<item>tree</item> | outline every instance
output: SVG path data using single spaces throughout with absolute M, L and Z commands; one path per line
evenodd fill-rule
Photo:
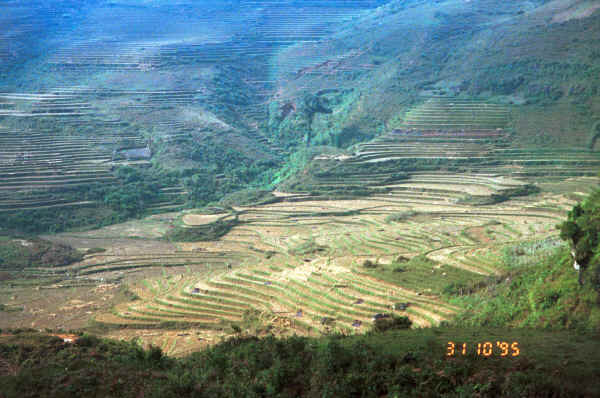
M 593 193 L 580 204 L 575 205 L 568 215 L 567 220 L 560 225 L 560 235 L 562 239 L 568 241 L 574 255 L 574 259 L 579 265 L 579 283 L 583 285 L 583 275 L 587 269 L 593 269 L 592 279 L 597 289 L 600 289 L 600 254 L 599 250 L 600 236 L 600 189 Z
M 305 95 L 303 100 L 304 104 L 303 111 L 306 116 L 308 123 L 308 130 L 307 134 L 306 145 L 309 146 L 311 138 L 312 130 L 312 123 L 314 119 L 314 115 L 317 113 L 330 114 L 333 112 L 328 106 L 328 102 L 326 98 L 311 94 Z

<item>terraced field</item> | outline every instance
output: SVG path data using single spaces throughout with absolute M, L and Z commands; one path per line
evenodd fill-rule
M 61 275 L 73 284 L 98 281 L 126 281 L 141 299 L 117 305 L 112 312 L 95 315 L 95 324 L 109 328 L 109 335 L 124 338 L 137 336 L 147 343 L 158 344 L 167 352 L 178 355 L 216 341 L 222 336 L 234 333 L 235 326 L 248 333 L 311 334 L 332 331 L 359 333 L 367 331 L 376 314 L 405 314 L 418 326 L 432 325 L 451 318 L 458 309 L 447 303 L 443 289 L 452 284 L 475 283 L 489 276 L 500 275 L 508 266 L 503 260 L 507 250 L 525 242 L 546 242 L 556 238 L 555 225 L 575 202 L 562 193 L 543 192 L 537 195 L 486 206 L 461 204 L 454 201 L 468 192 L 487 193 L 524 183 L 506 176 L 447 174 L 422 174 L 396 185 L 389 194 L 349 200 L 325 200 L 305 195 L 285 195 L 283 202 L 268 205 L 236 208 L 240 223 L 218 241 L 181 243 L 158 240 L 171 226 L 180 224 L 203 225 L 220 217 L 190 213 L 171 213 L 79 234 L 59 234 L 51 238 L 82 248 L 107 247 L 106 252 L 89 255 L 80 263 L 60 269 Z M 36 269 L 39 274 L 57 276 L 57 269 Z M 572 182 L 592 188 L 583 177 Z M 366 260 L 378 264 L 376 268 L 364 267 Z M 532 252 L 533 257 L 545 254 L 544 248 Z
M 103 282 L 126 282 L 139 299 L 116 305 L 111 312 L 95 314 L 93 324 L 116 338 L 140 337 L 144 342 L 161 346 L 167 353 L 179 355 L 235 333 L 276 334 L 360 333 L 369 329 L 375 317 L 393 313 L 408 316 L 417 328 L 450 320 L 459 309 L 448 303 L 450 294 L 489 278 L 501 277 L 508 269 L 535 261 L 560 244 L 555 227 L 574 203 L 599 183 L 597 177 L 588 176 L 600 160 L 596 153 L 579 149 L 552 151 L 509 149 L 509 134 L 501 127 L 485 130 L 479 125 L 455 131 L 446 126 L 438 130 L 400 129 L 356 147 L 353 155 L 336 159 L 325 157 L 318 160 L 352 172 L 341 177 L 325 174 L 314 177 L 314 188 L 340 190 L 357 186 L 373 189 L 369 196 L 328 199 L 326 195 L 303 192 L 275 192 L 281 201 L 261 206 L 234 207 L 216 214 L 193 211 L 168 213 L 88 232 L 63 234 L 46 237 L 84 249 L 102 247 L 108 250 L 88 255 L 82 262 L 67 267 L 31 270 L 40 276 L 63 279 L 61 286 Z M 237 219 L 237 224 L 222 237 L 214 241 L 172 242 L 162 238 L 170 229 L 207 227 L 223 221 Z M 372 167 L 400 161 L 399 165 L 416 164 L 399 180 L 390 169 Z M 436 99 L 428 109 L 444 110 L 445 100 Z
M 152 154 L 151 140 L 136 129 L 126 128 L 132 124 L 114 116 L 122 112 L 135 113 L 137 108 L 129 109 L 147 104 L 150 108 L 183 101 L 188 102 L 195 92 L 187 92 L 119 90 L 99 90 L 72 87 L 68 88 L 58 88 L 40 93 L 19 94 L 11 93 L 0 94 L 0 113 L 7 121 L 0 129 L 0 212 L 67 206 L 91 206 L 93 202 L 68 200 L 62 193 L 65 189 L 96 184 L 112 184 L 116 179 L 111 170 L 120 165 L 139 167 L 149 167 Z M 179 208 L 188 194 L 179 186 L 165 187 L 161 193 L 161 200 L 153 204 L 152 212 Z M 130 99 L 136 96 L 141 104 Z M 62 127 L 57 130 L 56 123 Z
M 268 102 L 276 87 L 276 80 L 268 77 L 271 67 L 270 58 L 279 49 L 295 43 L 313 42 L 330 33 L 332 24 L 339 23 L 378 5 L 379 1 L 361 0 L 348 7 L 342 1 L 305 3 L 301 14 L 286 5 L 279 6 L 271 2 L 246 2 L 235 10 L 205 1 L 202 14 L 181 15 L 168 6 L 129 7 L 121 4 L 98 5 L 82 11 L 77 3 L 69 1 L 57 8 L 44 4 L 20 4 L 4 1 L 0 25 L 4 28 L 0 34 L 0 73 L 7 71 L 3 76 L 13 76 L 12 66 L 22 64 L 30 58 L 37 60 L 27 68 L 37 71 L 18 80 L 16 76 L 5 81 L 0 96 L 0 212 L 73 206 L 92 206 L 91 201 L 66 199 L 61 193 L 62 188 L 84 185 L 115 183 L 111 168 L 121 164 L 147 166 L 157 147 L 174 147 L 203 141 L 208 132 L 228 132 L 224 145 L 232 142 L 259 157 L 276 157 L 285 151 L 257 127 L 268 118 Z M 179 209 L 188 195 L 179 185 L 165 188 L 160 202 L 152 204 L 151 212 L 161 212 Z M 269 7 L 268 11 L 263 10 L 261 3 Z
M 491 103 L 475 100 L 438 97 L 434 97 L 427 100 L 421 105 L 409 111 L 404 117 L 401 127 L 404 128 L 433 131 L 438 130 L 477 130 L 492 133 L 497 129 L 501 129 L 505 128 L 510 118 L 510 109 L 504 105 Z

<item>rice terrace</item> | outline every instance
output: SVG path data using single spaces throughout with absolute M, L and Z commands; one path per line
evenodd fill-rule
M 105 328 L 108 336 L 119 338 L 140 336 L 145 343 L 157 345 L 170 355 L 182 354 L 217 341 L 240 327 L 249 333 L 316 334 L 326 331 L 361 334 L 378 314 L 394 313 L 408 316 L 415 326 L 428 327 L 450 319 L 461 307 L 443 296 L 449 286 L 466 287 L 503 274 L 512 261 L 533 261 L 549 254 L 560 242 L 555 227 L 570 208 L 598 182 L 593 168 L 600 160 L 593 152 L 580 151 L 575 166 L 567 151 L 562 159 L 552 156 L 552 166 L 539 167 L 549 160 L 545 152 L 510 151 L 499 145 L 507 139 L 504 129 L 496 127 L 501 114 L 505 129 L 510 120 L 510 109 L 474 103 L 450 105 L 447 100 L 431 98 L 425 104 L 439 130 L 419 119 L 421 108 L 411 112 L 405 127 L 357 147 L 353 154 L 339 160 L 325 156 L 315 161 L 335 170 L 351 165 L 357 172 L 339 177 L 316 176 L 312 184 L 317 189 L 342 190 L 353 185 L 375 190 L 372 195 L 351 199 L 329 199 L 327 195 L 308 192 L 273 192 L 272 204 L 214 209 L 208 213 L 198 210 L 162 214 L 86 232 L 43 236 L 53 242 L 68 244 L 83 251 L 99 247 L 105 249 L 69 266 L 27 270 L 53 282 L 44 288 L 88 290 L 87 308 L 99 306 L 93 297 L 98 285 L 110 292 L 125 282 L 138 299 L 119 304 L 110 310 L 87 317 L 94 327 Z M 373 170 L 370 165 L 390 160 L 446 159 L 468 159 L 463 172 L 436 170 L 415 171 L 397 181 L 390 181 L 390 172 Z M 234 220 L 235 224 L 224 236 L 212 241 L 182 242 L 169 240 L 169 230 L 186 231 Z M 51 315 L 38 297 L 29 306 L 21 298 L 14 305 L 27 305 L 36 316 L 35 326 L 46 326 L 39 320 L 47 318 L 52 326 L 64 326 L 76 306 L 66 306 Z M 523 197 L 515 195 L 534 184 L 540 191 Z M 489 126 L 471 116 L 476 108 L 483 109 L 475 115 L 492 121 Z M 522 255 L 515 254 L 518 247 L 529 247 Z M 13 320 L 27 326 L 26 316 Z M 469 107 L 469 119 L 461 114 Z
M 600 390 L 600 271 L 598 210 L 600 206 L 600 47 L 600 7 L 588 0 L 533 0 L 525 2 L 490 0 L 284 0 L 280 1 L 48 0 L 31 3 L 0 1 L 0 398 L 35 396 L 249 396 L 361 396 L 378 397 L 427 396 L 595 396 Z

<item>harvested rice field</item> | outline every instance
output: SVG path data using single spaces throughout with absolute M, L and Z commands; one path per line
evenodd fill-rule
M 502 276 L 516 264 L 527 264 L 548 255 L 561 243 L 555 226 L 563 220 L 569 209 L 598 183 L 595 170 L 600 163 L 598 154 L 590 151 L 506 149 L 505 129 L 509 123 L 508 107 L 475 102 L 464 103 L 432 98 L 408 114 L 401 128 L 355 147 L 353 155 L 316 160 L 346 171 L 342 177 L 329 173 L 316 174 L 307 190 L 275 190 L 270 204 L 179 211 L 159 214 L 90 231 L 53 234 L 44 238 L 88 251 L 81 261 L 64 267 L 33 267 L 26 271 L 38 278 L 35 286 L 25 280 L 2 285 L 2 294 L 11 297 L 10 306 L 24 311 L 7 312 L 0 322 L 0 327 L 83 325 L 100 334 L 123 339 L 138 338 L 147 345 L 157 345 L 170 355 L 180 356 L 235 334 L 315 335 L 334 332 L 351 334 L 367 332 L 377 317 L 395 314 L 409 317 L 417 329 L 449 321 L 462 309 L 450 304 L 448 291 Z M 172 239 L 171 231 L 190 233 L 228 224 L 223 234 L 206 239 Z M 411 164 L 420 165 L 399 178 L 389 161 L 404 167 Z M 346 194 L 358 186 L 368 194 Z M 437 164 L 439 159 L 450 162 L 442 168 Z M 96 294 L 101 285 L 106 293 Z
M 452 198 L 460 198 L 479 185 L 487 192 L 526 183 L 518 178 L 477 175 L 464 176 L 448 173 L 439 180 L 465 183 L 435 185 L 438 190 L 402 188 L 416 188 L 411 179 L 396 185 L 386 194 L 347 200 L 329 200 L 305 195 L 302 200 L 281 193 L 283 201 L 269 205 L 237 207 L 229 212 L 236 212 L 239 222 L 227 234 L 215 241 L 171 242 L 161 237 L 173 225 L 205 225 L 226 217 L 229 213 L 202 215 L 199 211 L 163 214 L 87 232 L 57 234 L 47 238 L 83 249 L 98 247 L 107 250 L 87 255 L 78 263 L 58 268 L 33 268 L 31 272 L 55 281 L 22 296 L 12 287 L 14 306 L 26 306 L 26 311 L 7 315 L 0 326 L 40 324 L 56 327 L 73 322 L 103 331 L 108 336 L 126 339 L 138 337 L 146 344 L 158 345 L 169 355 L 182 355 L 239 332 L 261 335 L 319 334 L 335 331 L 349 334 L 366 332 L 377 314 L 407 315 L 416 327 L 424 327 L 448 320 L 460 309 L 445 301 L 444 288 L 453 283 L 472 283 L 506 271 L 505 252 L 519 242 L 541 242 L 534 251 L 518 260 L 527 262 L 559 244 L 555 227 L 575 201 L 570 192 L 557 192 L 550 181 L 540 193 L 485 206 L 461 204 Z M 573 177 L 569 181 L 583 192 L 591 188 L 589 177 Z M 115 293 L 95 295 L 96 286 L 110 286 Z M 63 297 L 59 310 L 40 316 L 45 311 Z M 126 284 L 129 294 L 121 293 Z

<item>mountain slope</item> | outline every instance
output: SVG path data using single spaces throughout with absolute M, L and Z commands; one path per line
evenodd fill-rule
M 249 187 L 269 188 L 303 166 L 303 146 L 332 146 L 344 148 L 406 128 L 437 128 L 442 135 L 477 126 L 503 129 L 502 148 L 545 149 L 547 153 L 527 160 L 546 166 L 553 155 L 563 163 L 570 160 L 558 152 L 594 149 L 599 135 L 597 115 L 600 110 L 599 47 L 594 38 L 600 35 L 599 12 L 593 2 L 572 0 L 542 1 L 428 1 L 294 2 L 164 2 L 130 1 L 71 3 L 44 2 L 34 7 L 5 1 L 3 24 L 9 28 L 0 43 L 3 94 L 0 98 L 0 143 L 6 150 L 0 154 L 2 179 L 0 210 L 35 212 L 48 205 L 62 214 L 82 213 L 77 222 L 98 222 L 85 208 L 94 208 L 104 224 L 150 211 L 162 211 L 204 205 L 234 191 Z M 137 200 L 135 212 L 124 213 L 119 205 L 109 209 L 103 198 L 119 196 L 128 182 L 115 169 L 121 166 L 149 167 L 139 174 L 146 185 L 162 193 Z M 479 109 L 501 109 L 494 114 L 469 115 L 471 100 Z M 34 31 L 26 21 L 40 21 Z M 440 96 L 447 105 L 435 105 Z M 47 218 L 33 214 L 28 220 Z M 9 224 L 23 224 L 23 218 Z
M 381 131 L 388 131 L 402 121 L 404 113 L 430 96 L 440 96 L 483 99 L 513 105 L 513 127 L 517 135 L 516 145 L 539 145 L 540 141 L 555 146 L 587 146 L 599 102 L 600 90 L 597 36 L 600 16 L 593 4 L 579 1 L 528 2 L 482 1 L 438 1 L 434 2 L 391 2 L 342 27 L 338 33 L 319 42 L 290 47 L 274 61 L 276 70 L 284 63 L 298 65 L 297 70 L 280 76 L 278 106 L 272 105 L 271 131 L 286 140 L 296 130 L 308 132 L 307 114 L 311 111 L 299 111 L 282 119 L 282 108 L 306 109 L 304 96 L 316 95 L 329 105 L 329 112 L 315 112 L 312 126 L 313 142 L 335 144 L 334 136 L 344 136 L 350 128 L 356 130 L 357 136 L 372 136 Z M 328 89 L 338 89 L 337 96 L 323 92 Z

